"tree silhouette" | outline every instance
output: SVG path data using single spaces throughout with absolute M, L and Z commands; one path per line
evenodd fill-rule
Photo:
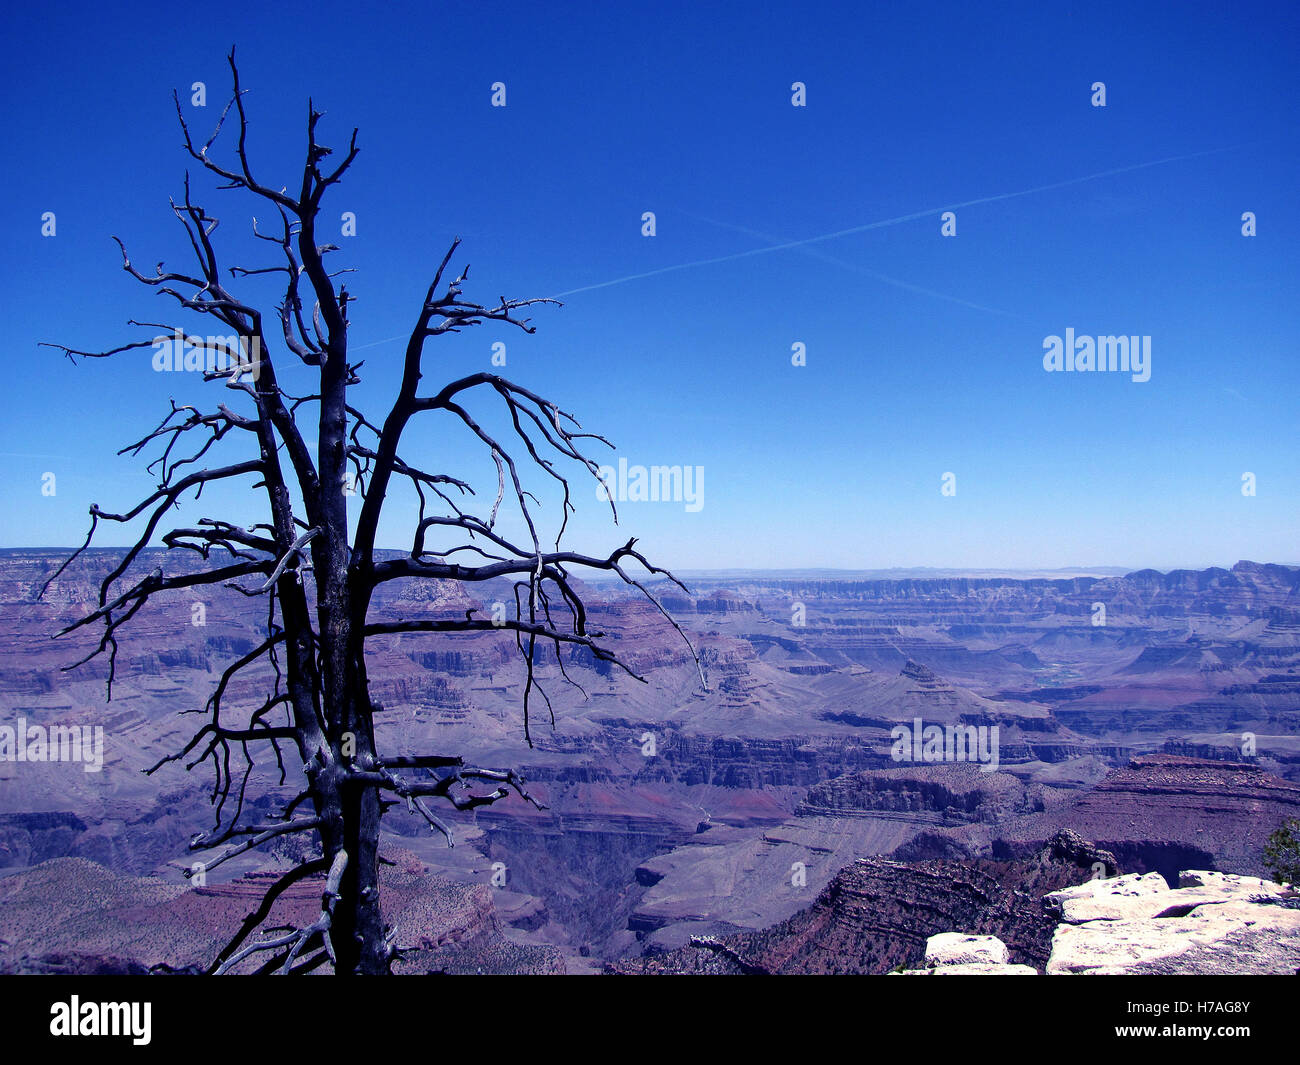
M 74 666 L 106 654 L 111 700 L 119 630 L 159 592 L 220 584 L 267 601 L 267 635 L 222 672 L 189 742 L 145 771 L 176 761 L 213 764 L 214 827 L 191 840 L 191 850 L 226 847 L 204 864 L 205 871 L 266 842 L 304 833 L 319 852 L 278 879 L 208 969 L 226 973 L 252 957 L 262 971 L 295 972 L 329 962 L 336 973 L 386 974 L 400 950 L 383 921 L 378 877 L 380 821 L 388 809 L 402 804 L 452 841 L 450 829 L 432 809 L 440 800 L 463 812 L 516 794 L 540 807 L 517 771 L 472 766 L 451 752 L 398 757 L 377 749 L 365 657 L 366 639 L 382 634 L 511 631 L 524 667 L 523 728 L 531 747 L 530 709 L 535 694 L 551 705 L 536 673 L 538 647 L 552 647 L 566 681 L 561 645 L 580 649 L 642 681 L 592 630 L 575 571 L 606 571 L 640 591 L 684 639 L 705 683 L 696 650 L 645 582 L 652 575 L 682 584 L 637 551 L 634 538 L 603 558 L 560 548 L 572 507 L 569 480 L 556 461 L 565 459 L 600 480 L 590 447 L 610 445 L 548 399 L 492 373 L 473 373 L 433 391 L 422 390 L 422 359 L 430 339 L 490 320 L 534 332 L 523 310 L 553 299 L 505 300 L 483 306 L 462 295 L 468 269 L 444 284 L 460 240 L 443 255 L 408 336 L 398 392 L 381 425 L 348 403 L 361 364 L 348 362 L 349 293 L 326 258 L 338 248 L 322 241 L 318 226 L 323 197 L 345 176 L 358 154 L 356 129 L 340 162 L 326 169 L 331 150 L 316 139 L 321 114 L 309 104 L 301 182 L 294 194 L 256 179 L 246 148 L 248 121 L 233 48 L 228 58 L 234 92 L 210 138 L 196 144 L 176 96 L 176 109 L 188 154 L 227 188 L 256 197 L 277 221 L 269 232 L 254 221 L 253 233 L 271 249 L 271 265 L 223 267 L 212 239 L 218 220 L 192 199 L 187 173 L 183 202 L 171 202 L 194 250 L 193 272 L 137 270 L 119 239 L 124 269 L 137 281 L 171 297 L 180 310 L 215 318 L 231 335 L 201 340 L 205 377 L 238 395 L 208 411 L 175 402 L 157 427 L 122 452 L 162 448 L 148 468 L 159 476 L 158 490 L 120 514 L 92 505 L 87 539 L 45 585 L 46 589 L 91 542 L 100 523 L 145 521 L 139 536 L 100 585 L 97 608 L 58 633 L 101 625 L 98 646 Z M 414 417 L 437 412 L 457 420 L 496 463 L 496 493 L 486 518 L 468 510 L 471 486 L 448 473 L 426 471 L 399 453 L 404 430 Z M 461 582 L 512 581 L 515 616 L 370 620 L 371 600 L 380 584 L 401 579 Z M 249 527 L 209 518 L 157 535 L 167 511 L 213 482 L 249 480 L 265 494 L 268 520 Z M 296 750 L 304 776 L 302 790 L 268 821 L 244 822 L 244 802 L 257 744 L 269 745 L 285 779 L 284 744 Z M 393 480 L 411 485 L 420 505 L 409 554 L 395 558 L 376 557 L 376 532 Z M 308 878 L 323 878 L 319 918 L 307 925 L 279 931 L 263 927 L 273 903 L 290 885 Z M 262 312 L 230 289 L 239 278 L 281 274 L 285 285 L 269 337 Z M 525 473 L 550 478 L 564 498 L 555 540 L 543 543 Z M 198 552 L 206 564 L 193 573 L 133 567 L 142 551 L 158 539 L 170 550 Z M 274 678 L 260 706 L 227 705 L 232 679 L 269 663 Z M 514 434 L 496 440 L 466 406 L 478 394 L 503 405 Z M 214 444 L 246 435 L 254 458 L 213 468 L 198 466 Z M 233 160 L 224 166 L 209 154 L 232 114 L 237 126 Z M 70 357 L 106 357 L 157 345 L 157 335 L 94 353 L 52 344 Z M 502 507 L 517 508 L 528 537 L 507 538 L 496 523 Z M 305 367 L 313 390 L 295 397 L 281 381 L 295 361 Z M 319 411 L 314 454 L 296 419 L 314 406 Z M 131 321 L 130 325 L 185 335 L 174 323 Z M 349 536 L 348 495 L 361 498 L 354 535 Z

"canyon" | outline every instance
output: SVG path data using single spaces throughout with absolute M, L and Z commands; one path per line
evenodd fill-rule
M 1159 874 L 1172 889 L 1188 869 L 1261 878 L 1263 840 L 1286 818 L 1300 816 L 1300 567 L 1242 562 L 1226 569 L 1048 574 L 729 573 L 689 575 L 690 594 L 663 583 L 649 585 L 699 648 L 708 684 L 703 688 L 686 647 L 653 607 L 613 582 L 590 583 L 591 623 L 649 683 L 639 685 L 578 649 L 562 663 L 583 691 L 565 685 L 553 653 L 540 666 L 555 712 L 524 742 L 521 711 L 524 670 L 506 633 L 376 637 L 368 654 L 381 750 L 455 752 L 480 765 L 518 768 L 547 810 L 513 799 L 450 820 L 455 847 L 404 810 L 385 818 L 385 906 L 407 952 L 399 971 L 580 972 L 735 971 L 734 955 L 759 971 L 876 972 L 922 967 L 930 935 L 997 935 L 1014 964 L 1045 968 L 1060 920 L 1041 899 L 1092 878 L 1099 863 L 1115 876 Z M 96 600 L 98 581 L 121 555 L 90 550 L 37 598 L 65 556 L 53 550 L 0 551 L 0 723 L 104 729 L 102 772 L 63 762 L 0 761 L 0 970 L 201 969 L 250 908 L 259 884 L 303 857 L 288 846 L 248 852 L 191 884 L 189 838 L 212 826 L 210 767 L 144 769 L 181 746 L 222 669 L 260 640 L 266 618 L 236 591 L 206 588 L 203 603 L 178 593 L 136 616 L 119 645 L 112 701 L 103 659 L 64 671 L 95 647 L 91 633 L 49 638 Z M 455 617 L 508 599 L 509 588 L 395 581 L 381 587 L 374 619 Z M 998 730 L 997 771 L 975 763 L 897 760 L 891 730 L 919 719 L 939 726 Z M 250 777 L 250 816 L 292 795 L 271 761 Z M 261 701 L 253 676 L 232 685 L 230 700 Z M 310 891 L 277 904 L 305 907 Z

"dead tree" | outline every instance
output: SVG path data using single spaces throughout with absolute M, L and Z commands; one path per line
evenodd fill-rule
M 225 188 L 253 196 L 274 226 L 252 225 L 273 256 L 269 264 L 224 267 L 212 238 L 219 221 L 192 199 L 188 173 L 182 202 L 171 202 L 195 255 L 191 271 L 139 271 L 118 239 L 125 271 L 172 300 L 179 310 L 213 318 L 232 338 L 203 341 L 215 364 L 203 377 L 235 394 L 209 411 L 173 402 L 162 423 L 122 453 L 162 449 L 149 468 L 159 476 L 158 490 L 121 514 L 91 506 L 88 538 L 52 578 L 89 546 L 99 524 L 144 521 L 139 536 L 100 585 L 97 608 L 60 632 L 100 625 L 99 644 L 79 664 L 106 654 L 111 699 L 119 630 L 160 592 L 219 584 L 268 599 L 266 639 L 225 668 L 188 743 L 146 771 L 177 761 L 214 767 L 214 828 L 191 841 L 193 850 L 227 847 L 204 864 L 208 870 L 237 854 L 289 834 L 309 834 L 321 852 L 278 879 L 209 969 L 225 973 L 252 957 L 264 971 L 293 972 L 330 962 L 336 974 L 386 974 L 399 950 L 382 917 L 378 873 L 381 818 L 392 806 L 405 806 L 451 840 L 450 829 L 431 808 L 442 801 L 463 812 L 515 794 L 539 806 L 517 771 L 473 767 L 451 752 L 399 757 L 377 749 L 365 657 L 367 638 L 394 633 L 512 632 L 524 669 L 523 731 L 531 747 L 529 712 L 536 694 L 551 704 L 537 674 L 537 648 L 552 648 L 567 681 L 561 649 L 577 647 L 641 680 L 592 630 L 575 572 L 614 573 L 655 605 L 700 661 L 688 639 L 647 585 L 651 575 L 681 583 L 641 555 L 632 539 L 603 558 L 565 550 L 559 543 L 573 508 L 563 459 L 582 475 L 600 476 L 589 449 L 608 444 L 548 399 L 492 373 L 473 373 L 433 391 L 422 388 L 422 360 L 429 340 L 486 321 L 535 331 L 522 311 L 553 299 L 506 300 L 484 306 L 464 296 L 467 269 L 446 283 L 459 240 L 442 256 L 407 339 L 396 398 L 381 424 L 348 403 L 361 364 L 348 362 L 349 293 L 326 257 L 338 250 L 319 233 L 322 200 L 358 158 L 356 129 L 338 165 L 325 166 L 333 151 L 316 139 L 321 113 L 308 104 L 305 159 L 295 191 L 258 180 L 249 158 L 244 93 L 231 49 L 233 94 L 210 138 L 197 143 L 175 98 L 186 152 Z M 369 612 L 378 586 L 401 579 L 513 583 L 514 616 L 373 621 Z M 470 511 L 471 485 L 447 473 L 429 472 L 401 454 L 402 433 L 417 415 L 455 418 L 496 464 L 497 484 L 487 516 Z M 244 480 L 266 500 L 268 521 L 248 526 L 209 518 L 158 535 L 170 508 L 215 482 Z M 270 745 L 284 781 L 287 745 L 292 745 L 304 773 L 302 790 L 271 820 L 244 821 L 244 802 L 257 744 Z M 377 558 L 375 541 L 382 510 L 392 486 L 409 483 L 420 503 L 409 554 Z M 289 886 L 312 876 L 323 879 L 319 918 L 304 927 L 273 931 L 264 925 L 272 904 Z M 558 533 L 544 543 L 525 475 L 531 469 L 564 495 Z M 260 706 L 227 708 L 227 690 L 240 671 L 268 664 L 275 676 Z M 232 291 L 242 277 L 282 274 L 284 296 L 270 317 Z M 198 552 L 206 564 L 196 572 L 166 574 L 160 565 L 141 575 L 140 553 L 159 540 L 170 550 Z M 478 394 L 503 405 L 514 432 L 497 440 L 470 411 Z M 221 466 L 200 467 L 213 444 L 246 438 L 253 458 Z M 154 346 L 156 335 L 95 353 L 52 344 L 70 357 L 107 357 Z M 501 506 L 517 507 L 528 537 L 507 538 L 496 523 Z M 213 159 L 213 145 L 233 115 L 237 140 L 228 164 Z M 319 414 L 314 454 L 296 419 L 313 406 Z M 286 389 L 290 366 L 301 363 L 311 384 L 296 397 Z M 349 536 L 348 494 L 361 498 L 355 536 Z M 130 321 L 131 326 L 174 332 L 176 324 Z

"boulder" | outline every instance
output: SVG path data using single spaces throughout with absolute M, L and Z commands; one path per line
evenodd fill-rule
M 1032 966 L 1008 963 L 1009 949 L 999 938 L 989 935 L 970 935 L 954 932 L 945 932 L 928 937 L 925 953 L 925 968 L 899 971 L 895 975 L 1038 975 Z
M 944 965 L 958 965 L 983 963 L 1004 964 L 1008 962 L 1008 950 L 1005 944 L 995 936 L 989 935 L 978 936 L 954 932 L 935 934 L 928 939 L 925 954 L 925 965 L 930 967 Z

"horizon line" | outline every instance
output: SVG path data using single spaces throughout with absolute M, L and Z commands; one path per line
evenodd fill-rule
M 671 571 L 680 576 L 700 577 L 758 575 L 806 575 L 861 576 L 870 574 L 929 573 L 938 575 L 1053 574 L 1119 576 L 1151 571 L 1166 574 L 1183 571 L 1231 570 L 1238 566 L 1278 566 L 1283 568 L 1300 569 L 1300 561 L 1257 562 L 1251 559 L 1239 559 L 1231 564 L 1139 566 L 1109 564 L 1054 566 L 1015 565 L 1009 566 L 912 565 L 848 567 L 818 566 L 756 567 L 673 567 Z M 0 546 L 0 553 L 33 552 L 71 555 L 79 550 L 74 546 Z M 80 548 L 80 554 L 127 551 L 130 546 L 90 545 Z M 595 571 L 573 573 L 583 579 L 616 579 L 616 575 Z M 375 551 L 407 555 L 409 549 L 379 547 Z M 163 552 L 173 550 L 164 545 L 147 545 L 142 551 Z

